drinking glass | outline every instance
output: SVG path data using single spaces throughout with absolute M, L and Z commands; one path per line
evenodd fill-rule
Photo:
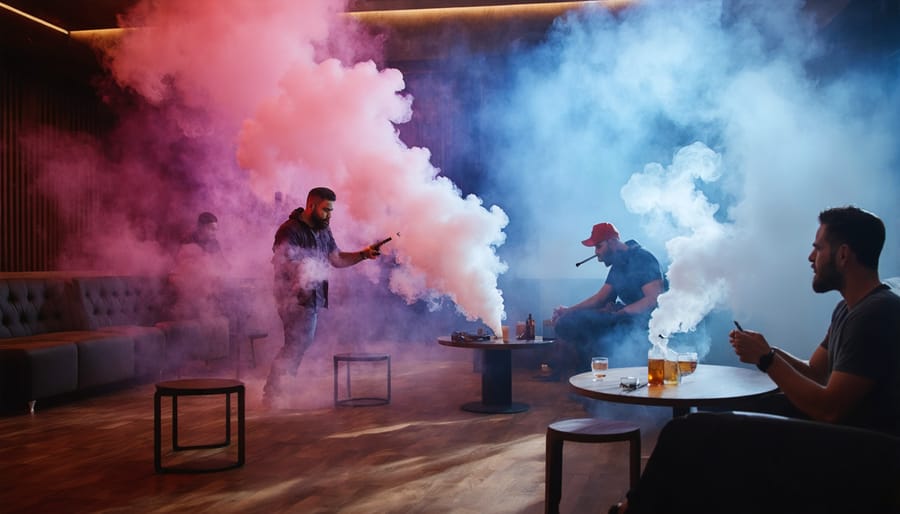
M 594 380 L 601 380 L 605 378 L 608 367 L 608 357 L 597 356 L 591 358 L 591 368 L 594 376 Z
M 697 352 L 686 352 L 678 354 L 678 364 L 682 377 L 685 377 L 695 372 L 698 364 L 698 356 Z
M 656 345 L 652 345 L 648 352 L 648 384 L 651 386 L 656 386 L 663 385 L 664 381 L 664 373 L 665 353 L 663 349 Z

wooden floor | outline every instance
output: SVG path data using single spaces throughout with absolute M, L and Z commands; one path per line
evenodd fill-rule
M 543 513 L 545 429 L 548 424 L 558 419 L 587 416 L 585 405 L 568 391 L 567 382 L 532 381 L 533 369 L 514 369 L 513 399 L 531 404 L 527 413 L 497 415 L 474 414 L 460 410 L 460 404 L 480 398 L 480 375 L 474 370 L 472 350 L 420 345 L 383 343 L 365 350 L 391 353 L 393 366 L 392 403 L 386 406 L 333 408 L 331 354 L 304 361 L 289 408 L 266 412 L 259 403 L 266 362 L 242 375 L 248 389 L 246 466 L 235 470 L 197 475 L 154 474 L 153 464 L 153 384 L 142 385 L 57 405 L 38 405 L 36 414 L 0 417 L 0 512 L 156 512 L 443 513 Z M 562 512 L 605 512 L 627 489 L 627 443 L 583 445 L 565 444 Z M 179 400 L 181 444 L 202 443 L 223 436 L 223 401 L 212 396 Z M 592 413 L 642 422 L 644 457 L 652 450 L 658 429 L 669 413 L 631 406 L 607 406 L 591 402 L 602 409 Z M 218 459 L 234 458 L 233 448 L 164 455 L 165 463 L 187 458 Z M 378 385 L 362 368 L 358 388 Z M 164 425 L 164 450 L 171 445 Z

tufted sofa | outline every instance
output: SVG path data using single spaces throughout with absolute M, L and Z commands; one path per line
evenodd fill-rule
M 87 393 L 104 386 L 135 380 L 151 380 L 172 373 L 188 360 L 213 360 L 229 357 L 229 325 L 227 317 L 212 316 L 201 319 L 173 319 L 167 307 L 173 304 L 166 277 L 122 276 L 88 276 L 48 273 L 0 275 L 0 407 L 6 410 L 29 406 L 32 411 L 37 400 L 75 393 Z

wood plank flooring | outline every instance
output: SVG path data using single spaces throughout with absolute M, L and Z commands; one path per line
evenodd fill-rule
M 507 415 L 484 415 L 461 411 L 460 404 L 480 398 L 480 375 L 474 370 L 472 350 L 439 347 L 436 343 L 392 344 L 367 345 L 366 351 L 383 351 L 393 355 L 392 403 L 384 407 L 332 407 L 332 366 L 329 352 L 303 362 L 288 409 L 265 411 L 259 402 L 267 361 L 241 375 L 248 388 L 246 466 L 232 471 L 193 475 L 155 474 L 153 466 L 153 384 L 145 384 L 57 405 L 38 405 L 36 414 L 0 417 L 0 512 L 35 512 L 173 512 L 424 513 L 543 513 L 545 426 L 558 419 L 587 416 L 583 403 L 569 393 L 567 382 L 539 382 L 531 379 L 534 369 L 514 368 L 513 397 L 532 406 L 527 412 Z M 627 489 L 627 443 L 583 445 L 565 444 L 562 512 L 605 512 Z M 221 396 L 179 399 L 181 444 L 208 442 L 222 437 L 224 420 Z M 631 406 L 601 407 L 599 414 L 642 422 L 644 456 L 652 450 L 656 434 L 669 412 Z M 235 458 L 233 448 L 164 455 L 167 463 L 189 458 L 216 459 Z M 164 423 L 163 451 L 172 446 Z M 375 378 L 360 383 L 360 387 L 378 386 Z M 168 403 L 164 401 L 164 417 L 168 419 Z

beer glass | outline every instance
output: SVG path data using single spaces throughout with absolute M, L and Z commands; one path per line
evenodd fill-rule
M 654 386 L 663 385 L 664 379 L 664 375 L 665 353 L 663 349 L 653 344 L 648 351 L 648 384 Z
M 685 377 L 695 372 L 698 364 L 698 356 L 697 352 L 686 352 L 678 354 L 678 364 L 681 375 Z
M 670 350 L 666 352 L 666 357 L 664 361 L 664 377 L 663 381 L 664 385 L 679 385 L 681 381 L 681 375 L 677 358 L 677 354 Z
M 593 374 L 595 380 L 601 380 L 605 378 L 608 368 L 608 357 L 597 356 L 591 358 L 591 367 Z

